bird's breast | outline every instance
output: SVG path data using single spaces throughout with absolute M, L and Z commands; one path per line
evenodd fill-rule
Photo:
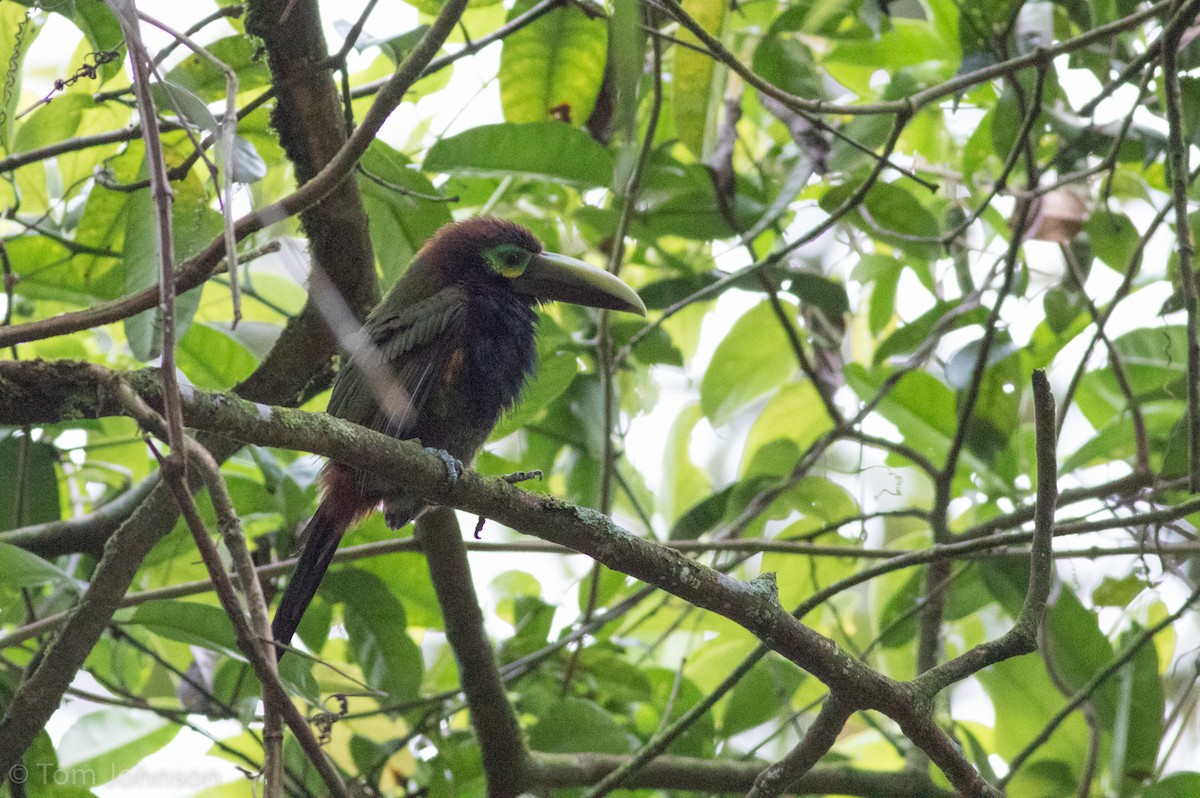
M 465 322 L 453 339 L 445 342 L 449 349 L 439 384 L 422 419 L 418 436 L 425 445 L 445 449 L 461 459 L 469 460 L 484 443 L 503 412 L 515 403 L 528 376 L 534 369 L 536 357 L 534 337 L 536 316 L 528 305 L 516 299 L 506 303 L 501 297 L 474 298 L 468 305 Z

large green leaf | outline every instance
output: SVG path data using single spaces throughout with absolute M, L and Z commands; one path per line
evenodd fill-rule
M 907 187 L 912 184 L 876 182 L 866 194 L 861 207 L 850 212 L 847 216 L 867 235 L 923 259 L 936 259 L 940 253 L 938 241 L 940 229 L 935 215 L 920 202 Z M 831 189 L 822 196 L 820 203 L 824 210 L 831 212 L 845 202 L 858 186 L 847 183 Z
M 585 122 L 592 112 L 602 81 L 607 50 L 607 26 L 602 18 L 591 18 L 579 7 L 568 4 L 553 8 L 533 23 L 504 38 L 499 73 L 501 100 L 506 120 L 513 123 L 521 123 L 555 119 L 577 126 Z M 536 6 L 536 0 L 518 0 L 509 12 L 509 20 Z
M 47 442 L 30 440 L 27 436 L 9 436 L 0 441 L 0 474 L 6 475 L 0 481 L 0 531 L 35 524 L 58 520 L 61 514 L 58 477 L 56 471 L 58 451 Z
M 226 331 L 220 330 L 206 324 L 195 324 L 190 326 L 177 345 L 177 362 L 179 367 L 193 384 L 203 388 L 219 390 L 229 389 L 247 377 L 258 364 L 258 359 Z
M 160 276 L 162 252 L 158 239 L 158 211 L 148 188 L 135 192 L 129 202 L 125 236 L 125 291 L 132 293 L 157 284 Z M 198 253 L 222 231 L 221 213 L 211 209 L 208 194 L 198 182 L 190 179 L 173 186 L 175 198 L 172 208 L 174 257 L 177 265 Z M 161 355 L 162 327 L 161 317 L 156 307 L 126 319 L 125 328 L 131 351 L 140 360 L 147 361 Z M 177 341 L 186 332 L 200 300 L 201 287 L 176 296 L 174 310 Z
M 250 38 L 238 34 L 220 39 L 205 46 L 209 53 L 237 74 L 239 92 L 262 88 L 270 82 L 270 72 L 265 59 L 259 57 L 257 46 Z M 189 55 L 166 73 L 165 79 L 195 94 L 204 102 L 224 101 L 227 90 L 225 72 L 206 58 L 194 53 Z
M 1065 703 L 1037 659 L 1032 657 L 1015 657 L 982 671 L 976 676 L 990 697 L 995 714 L 995 752 L 1009 761 L 1038 735 Z M 1086 724 L 1080 712 L 1070 715 L 1036 751 L 1009 785 L 1009 794 L 1070 795 L 1077 785 L 1079 770 L 1086 755 L 1088 736 Z
M 414 169 L 406 157 L 377 138 L 370 145 L 360 164 L 362 172 L 358 176 L 359 187 L 370 223 L 370 233 L 376 257 L 382 267 L 385 284 L 390 285 L 401 276 L 420 247 L 441 226 L 451 221 L 448 203 L 436 201 L 438 192 L 424 175 Z
M 1155 647 L 1151 642 L 1141 647 L 1130 662 L 1123 666 L 1117 676 L 1117 704 L 1114 731 L 1113 778 L 1123 778 L 1128 788 L 1135 788 L 1154 774 L 1157 766 L 1159 748 L 1163 737 L 1165 704 L 1163 685 L 1159 675 L 1159 661 Z M 1136 624 L 1121 639 L 1117 647 L 1121 651 L 1142 629 Z
M 407 621 L 404 607 L 391 593 L 378 577 L 359 569 L 344 568 L 329 572 L 322 584 L 322 593 L 344 604 L 343 614 L 351 648 L 369 685 L 386 693 L 389 701 L 406 701 L 415 698 L 424 672 L 421 651 L 407 634 Z
M 133 711 L 123 708 L 112 707 L 96 711 L 83 716 L 65 732 L 58 746 L 59 764 L 64 776 L 73 774 L 88 786 L 98 786 L 121 776 L 151 754 L 161 749 L 174 738 L 182 726 L 150 711 Z
M 625 754 L 632 750 L 637 743 L 636 739 L 622 728 L 616 720 L 593 702 L 582 699 L 569 697 L 561 700 L 553 709 L 543 712 L 539 720 L 529 732 L 529 743 L 533 749 L 555 753 L 593 752 L 613 754 Z
M 612 157 L 602 146 L 585 133 L 561 122 L 546 121 L 521 124 L 500 124 L 475 127 L 455 136 L 439 140 L 426 155 L 424 166 L 426 171 L 489 176 L 520 176 L 563 182 L 582 187 L 608 187 L 612 172 Z
M 687 46 L 673 47 L 674 59 L 672 104 L 676 130 L 681 142 L 701 161 L 708 156 L 712 143 L 724 72 L 718 61 L 706 53 L 702 44 L 691 32 L 681 29 L 678 35 L 683 42 L 700 48 L 699 52 Z M 683 0 L 682 7 L 705 31 L 718 39 L 722 38 L 729 4 L 723 0 Z
M 140 605 L 130 613 L 129 620 L 162 637 L 191 645 L 195 645 L 238 658 L 242 658 L 229 618 L 221 608 L 207 604 L 170 600 L 156 600 Z
M 700 391 L 701 409 L 714 425 L 725 424 L 737 410 L 787 380 L 795 370 L 796 361 L 787 335 L 769 302 L 764 301 L 741 316 L 719 344 L 701 382 Z M 785 312 L 792 307 L 784 304 Z
M 693 506 L 711 493 L 711 486 L 707 474 L 691 461 L 690 448 L 693 430 L 703 415 L 698 405 L 690 404 L 682 409 L 676 417 L 668 434 L 667 443 L 663 453 L 663 467 L 664 485 L 658 496 L 658 505 L 666 517 L 673 521 L 687 508 Z
M 47 584 L 57 584 L 77 593 L 81 592 L 81 585 L 68 574 L 52 563 L 28 551 L 0 541 L 0 573 L 4 574 L 4 587 L 15 589 Z
M 32 18 L 32 11 L 15 2 L 0 4 L 0 64 L 4 67 L 6 76 L 11 71 L 14 83 L 20 80 L 24 60 L 41 28 Z M 13 145 L 13 130 L 21 94 L 18 90 L 4 93 L 4 103 L 0 110 L 0 119 L 4 120 L 0 128 L 0 150 L 7 154 L 16 150 Z

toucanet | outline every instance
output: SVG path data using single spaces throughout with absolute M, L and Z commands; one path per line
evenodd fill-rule
M 614 275 L 575 259 L 544 251 L 541 242 L 526 228 L 505 220 L 483 217 L 443 226 L 419 251 L 411 265 L 368 317 L 333 384 L 328 413 L 401 439 L 414 439 L 443 456 L 453 477 L 461 463 L 469 463 L 486 441 L 501 415 L 515 403 L 535 365 L 536 306 L 541 302 L 558 301 L 645 315 L 645 307 L 636 292 Z M 322 473 L 323 500 L 302 534 L 303 549 L 273 619 L 273 631 L 281 657 L 316 592 L 346 529 L 382 503 L 389 528 L 400 529 L 425 507 L 422 498 L 404 490 L 403 475 L 356 470 L 353 463 L 329 462 Z

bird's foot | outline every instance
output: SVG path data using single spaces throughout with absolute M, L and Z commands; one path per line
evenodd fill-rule
M 544 473 L 540 470 L 532 470 L 530 471 L 519 471 L 500 476 L 502 479 L 511 484 L 515 484 L 536 479 L 541 481 Z
M 432 447 L 425 447 L 424 451 L 437 457 L 442 460 L 446 468 L 447 472 L 448 481 L 452 484 L 458 481 L 465 469 L 462 462 L 445 450 Z

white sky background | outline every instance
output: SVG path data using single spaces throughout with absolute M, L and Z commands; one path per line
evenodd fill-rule
M 501 47 L 495 45 L 454 65 L 450 88 L 421 100 L 416 114 L 404 105 L 388 122 L 380 136 L 403 150 L 418 119 L 433 117 L 428 129 L 442 135 L 502 119 L 496 75 Z M 729 291 L 718 303 L 718 322 L 705 324 L 700 350 L 687 377 L 663 370 L 664 393 L 657 411 L 634 421 L 627 442 L 627 454 L 655 489 L 660 480 L 661 458 L 669 428 L 679 408 L 670 396 L 683 397 L 690 389 L 685 380 L 700 378 L 714 348 L 735 318 L 759 300 L 756 296 Z M 203 759 L 212 742 L 184 728 L 172 744 L 144 763 L 140 772 L 96 791 L 102 796 L 157 795 L 169 798 L 193 794 L 197 789 L 237 775 L 226 762 Z M 486 587 L 497 574 L 514 568 L 536 573 L 550 602 L 566 598 L 556 619 L 559 625 L 569 622 L 576 580 L 589 569 L 586 558 L 543 555 L 491 555 L 471 557 L 482 599 L 489 600 Z M 26 59 L 26 76 L 43 82 L 26 84 L 45 93 L 63 68 L 63 53 L 74 49 L 80 36 L 70 23 L 53 14 Z M 720 434 L 701 422 L 692 445 L 693 460 L 705 467 L 724 460 L 723 476 L 730 476 L 740 460 L 740 429 Z M 410 30 L 420 23 L 416 10 L 405 3 L 388 0 L 379 3 L 366 27 L 371 37 L 388 38 Z M 137 7 L 177 29 L 183 29 L 216 6 L 210 3 L 144 0 Z M 1112 336 L 1143 324 L 1147 314 L 1156 315 L 1168 288 L 1125 303 L 1108 327 Z M 1035 285 L 1052 286 L 1063 266 L 1054 245 L 1031 242 L 1025 245 Z M 322 5 L 329 50 L 336 50 L 343 40 L 334 27 L 355 21 L 365 5 L 364 0 L 342 0 Z M 1111 565 L 1103 568 L 1070 567 L 1068 583 L 1074 590 L 1089 594 Z M 802 251 L 828 263 L 845 260 L 848 250 L 828 236 Z M 1069 451 L 1095 434 L 1076 413 L 1065 429 L 1061 451 Z M 1120 278 L 1105 267 L 1093 268 L 1088 287 L 1093 296 L 1109 296 Z M 52 719 L 49 730 L 56 740 L 79 715 L 94 708 L 77 701 Z M 875 493 L 861 481 L 875 475 L 893 485 L 886 468 L 858 471 L 855 485 L 830 473 L 857 497 Z M 1102 103 L 1096 120 L 1121 117 L 1128 109 L 1132 87 Z M 1041 315 L 1009 318 L 1010 332 L 1017 345 L 1026 343 Z M 990 704 L 964 698 L 955 702 L 956 713 L 991 722 Z M 1145 259 L 1147 266 L 1164 269 L 1171 246 L 1169 238 L 1159 237 Z M 1062 82 L 1086 96 L 1099 88 L 1089 74 L 1074 73 Z M 203 44 L 232 33 L 225 22 L 217 22 L 195 36 Z M 717 245 L 720 266 L 732 269 L 744 264 L 740 249 L 724 253 Z M 148 25 L 142 31 L 152 51 L 167 43 L 169 37 Z M 800 213 L 791 232 L 798 235 L 823 214 L 817 211 Z M 1146 205 L 1124 209 L 1141 229 L 1154 211 Z M 1085 335 L 1059 356 L 1067 364 L 1083 353 Z M 352 72 L 365 68 L 377 54 L 371 49 L 363 56 L 351 55 Z M 929 308 L 907 302 L 899 309 L 910 321 Z M 237 723 L 210 724 L 219 737 L 237 732 Z M 1116 625 L 1122 617 L 1118 610 L 1105 610 L 1104 621 Z M 1174 589 L 1162 596 L 1171 607 L 1177 606 L 1181 595 Z M 1182 634 L 1177 647 L 1194 646 L 1194 635 Z M 163 774 L 185 773 L 191 776 L 172 784 Z M 974 124 L 967 109 L 960 114 L 965 130 Z M 1176 766 L 1191 765 L 1188 757 L 1176 752 Z M 81 676 L 80 685 L 94 690 L 100 687 Z M 906 292 L 906 296 L 925 297 L 924 288 Z M 167 66 L 187 54 L 181 46 Z M 496 524 L 488 527 L 493 540 L 500 536 Z M 1057 390 L 1065 389 L 1065 375 L 1061 375 Z M 34 97 L 28 92 L 19 107 Z M 840 274 L 850 291 L 855 288 Z M 1189 745 L 1179 746 L 1186 755 Z

